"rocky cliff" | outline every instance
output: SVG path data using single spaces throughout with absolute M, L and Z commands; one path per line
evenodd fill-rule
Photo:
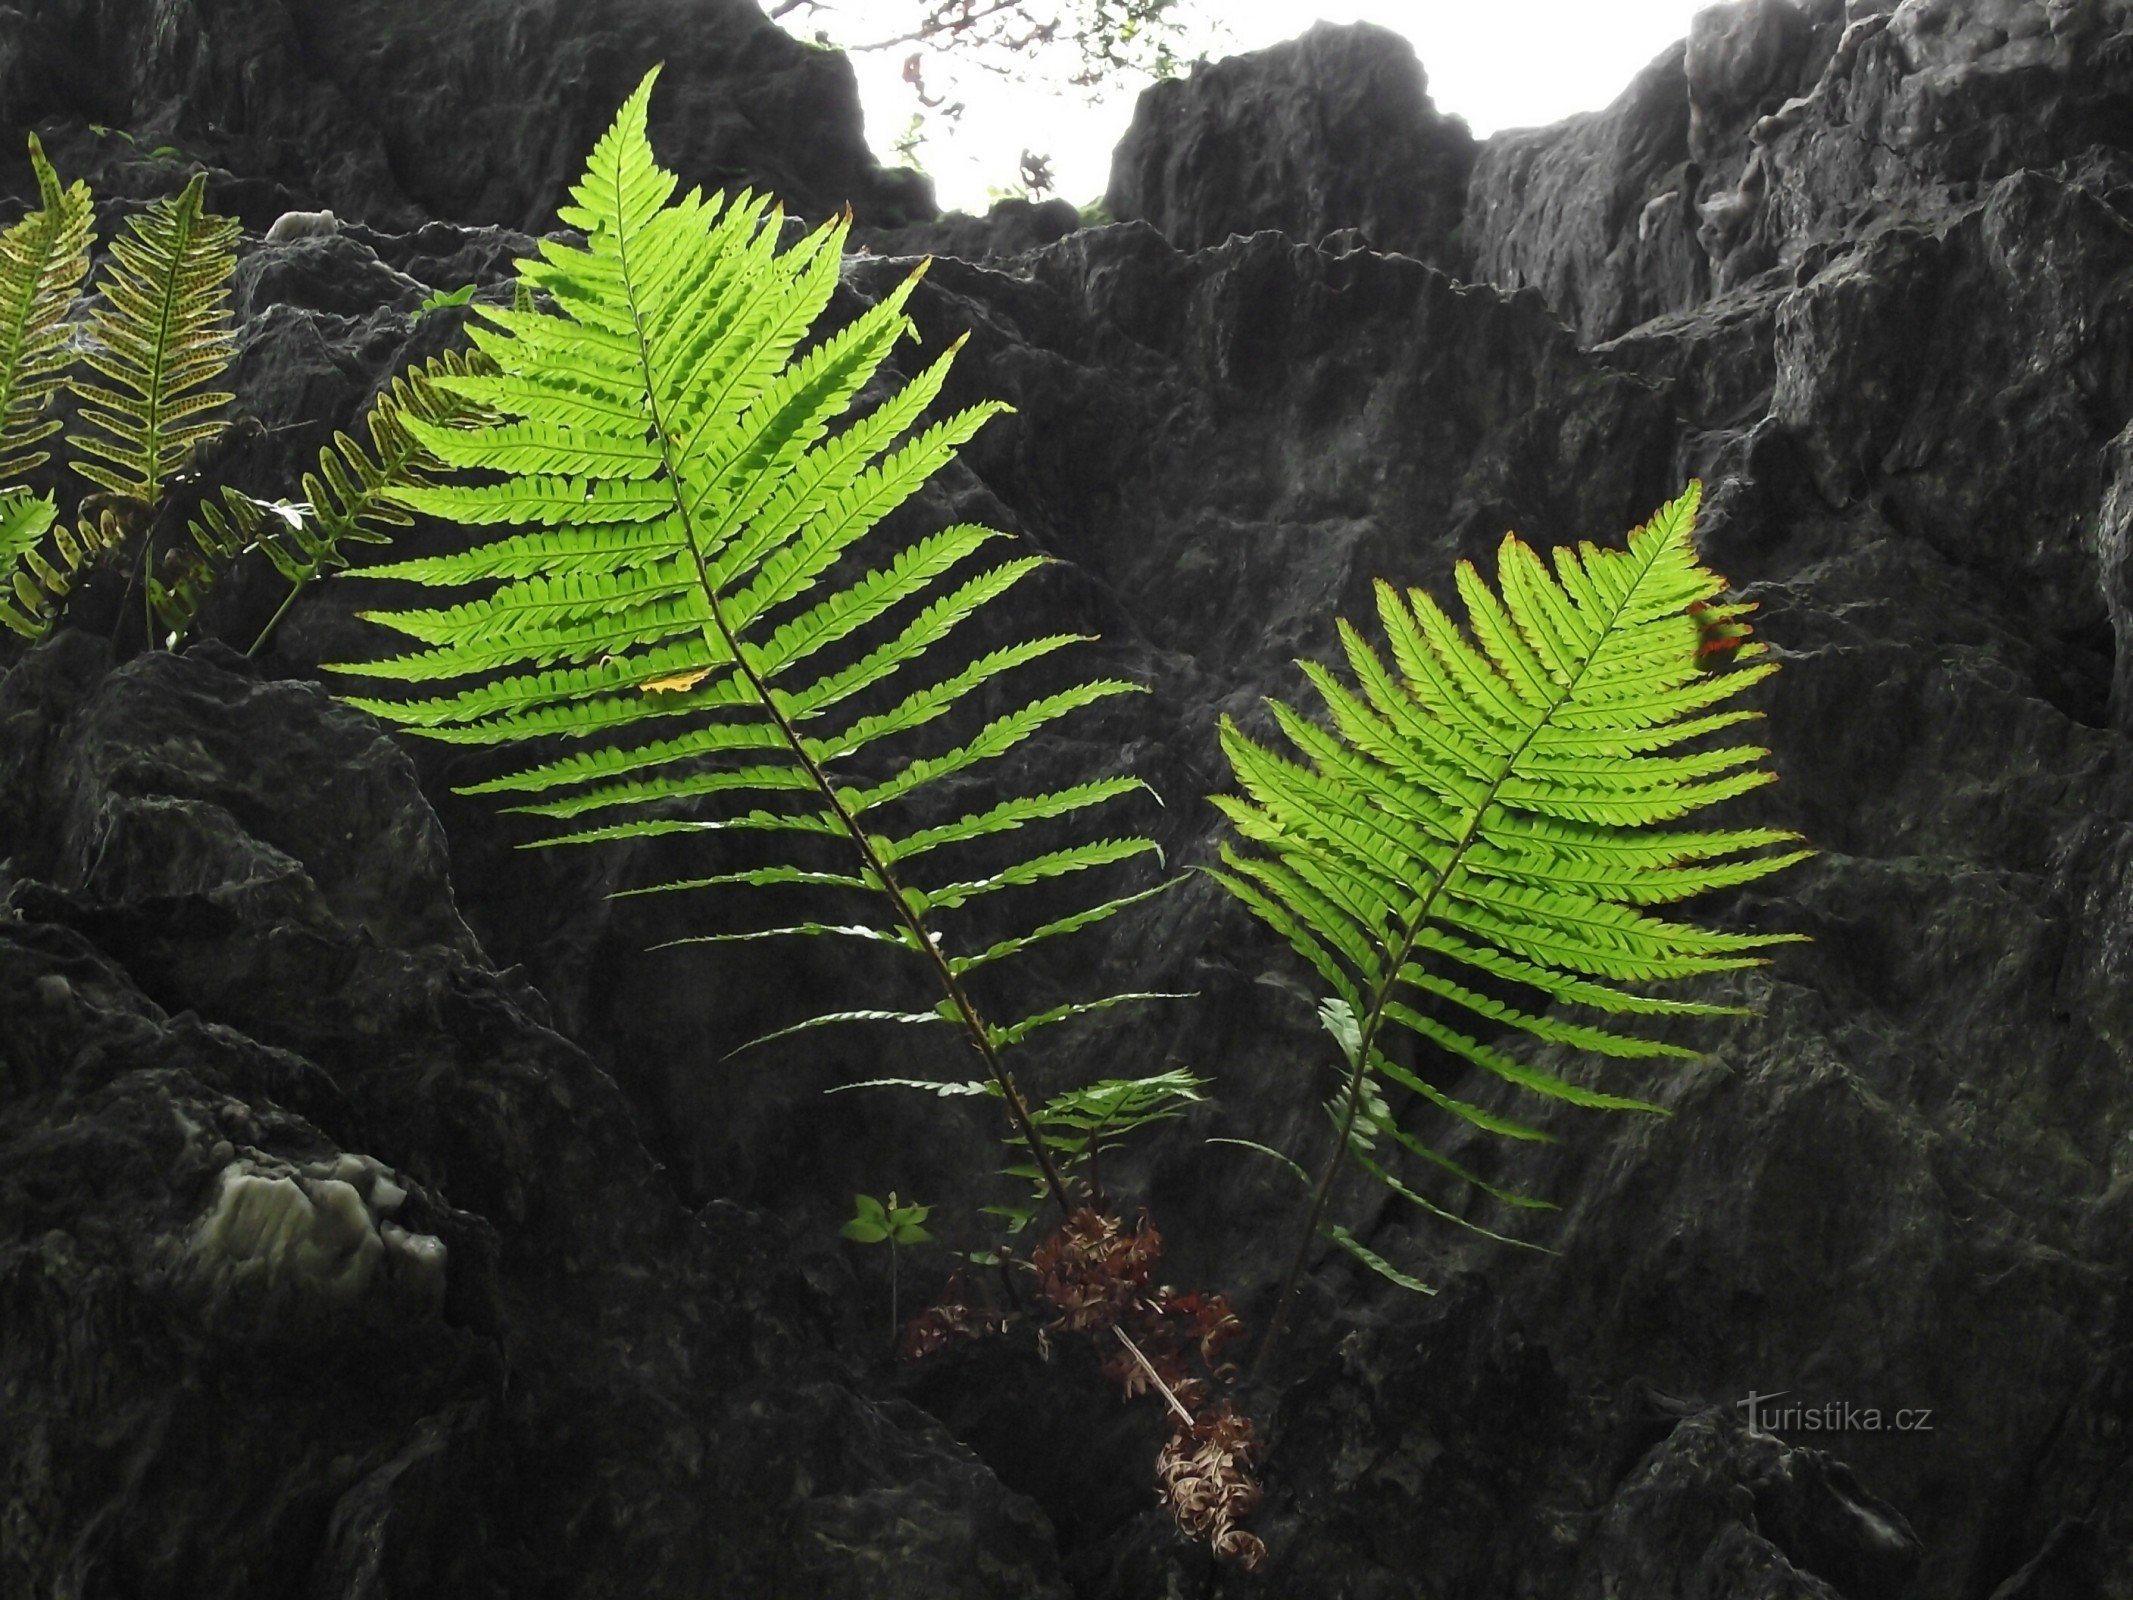
M 472 768 L 392 742 L 313 681 L 360 638 L 351 598 L 325 584 L 253 665 L 215 646 L 124 660 L 78 629 L 11 663 L 0 690 L 0 1596 L 1360 1596 L 2047 1600 L 2133 1595 L 2133 664 L 2133 13 L 2119 0 L 1753 0 L 1708 11 L 1604 111 L 1474 144 L 1431 105 L 1412 53 L 1375 30 L 1322 30 L 1147 95 L 1114 172 L 1111 228 L 1014 215 L 943 225 L 867 160 L 840 65 L 770 37 L 745 5 L 503 6 L 447 29 L 407 0 L 328 8 L 104 3 L 16 12 L 0 32 L 0 114 L 120 204 L 204 160 L 212 199 L 259 229 L 282 204 L 332 204 L 355 224 L 333 239 L 246 244 L 239 390 L 263 428 L 219 467 L 275 493 L 400 360 L 450 341 L 455 314 L 413 315 L 427 289 L 499 281 L 628 81 L 667 55 L 662 153 L 692 181 L 766 184 L 819 214 L 850 200 L 877 230 L 846 269 L 844 309 L 881 295 L 931 237 L 985 260 L 937 260 L 913 304 L 926 356 L 968 334 L 951 401 L 1012 401 L 931 494 L 928 515 L 981 515 L 1059 559 L 1025 612 L 1104 635 L 1087 660 L 1154 688 L 1040 748 L 1040 766 L 1122 760 L 1165 798 L 1142 819 L 1181 865 L 1211 857 L 1217 718 L 1287 694 L 1379 574 L 1432 586 L 1511 527 L 1538 543 L 1617 535 L 1695 474 L 1710 486 L 1699 542 L 1749 599 L 1785 670 L 1762 694 L 1780 785 L 1740 812 L 1806 832 L 1820 856 L 1723 914 L 1816 940 L 1714 993 L 1759 1012 L 1698 1034 L 1709 1056 L 1638 1080 L 1671 1117 L 1547 1117 L 1561 1143 L 1466 1155 L 1563 1204 L 1518 1252 L 1384 1208 L 1357 1230 L 1440 1289 L 1426 1300 L 1328 1265 L 1266 1393 L 1268 1575 L 1223 1574 L 1174 1536 L 1146 1487 L 1156 1424 L 1096 1395 L 1075 1359 L 1002 1343 L 911 1370 L 883 1359 L 887 1272 L 834 1237 L 854 1188 L 950 1202 L 997 1159 L 992 1128 L 937 1104 L 822 1090 L 939 1061 L 862 1035 L 722 1059 L 813 994 L 870 992 L 830 951 L 643 950 L 720 913 L 604 897 L 670 863 L 662 853 L 520 853 L 513 825 L 449 792 Z M 1119 1183 L 1154 1209 L 1178 1274 L 1262 1311 L 1290 1213 L 1278 1175 L 1210 1133 L 1305 1149 L 1323 1135 L 1311 993 L 1287 951 L 1196 879 L 1051 976 L 1200 996 L 1079 1038 L 1045 1066 L 1057 1080 L 1183 1062 L 1213 1078 L 1216 1103 L 1138 1153 Z M 209 622 L 243 640 L 274 597 L 235 586 Z

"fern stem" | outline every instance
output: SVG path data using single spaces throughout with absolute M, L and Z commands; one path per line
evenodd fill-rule
M 302 593 L 308 580 L 295 582 L 279 606 L 261 630 L 245 653 L 247 658 L 256 657 L 269 638 Z
M 949 965 L 921 915 L 909 905 L 901 885 L 822 768 L 805 747 L 802 737 L 773 699 L 769 687 L 746 661 L 738 640 L 728 627 L 692 534 L 692 554 L 717 630 L 736 663 L 853 845 L 868 877 L 875 881 L 894 908 L 912 947 L 930 963 L 938 984 L 955 1009 L 958 1019 L 1000 1091 L 1016 1132 L 1038 1166 L 1063 1216 L 1073 1211 L 1070 1193 L 1033 1121 L 1027 1103 L 994 1044 L 981 1012 Z
M 724 647 L 859 855 L 865 872 L 891 903 L 912 947 L 931 963 L 935 977 L 1002 1096 L 1017 1135 L 1032 1156 L 1063 1216 L 1074 1211 L 1070 1194 L 1031 1116 L 1028 1105 L 998 1052 L 985 1021 L 884 860 L 754 666 L 723 612 L 673 457 L 673 441 L 660 405 L 661 386 L 651 366 L 650 345 L 630 263 L 627 231 L 618 232 L 617 251 L 629 304 L 653 427 L 691 561 L 717 638 L 706 631 L 706 642 Z
M 1358 1044 L 1348 1077 L 1335 1146 L 1315 1189 L 1298 1244 L 1286 1271 L 1272 1312 L 1256 1346 L 1246 1381 L 1258 1380 L 1278 1340 L 1324 1217 L 1337 1176 L 1349 1154 L 1376 1037 L 1382 1025 L 1392 993 L 1438 898 L 1479 836 L 1484 819 L 1529 746 L 1559 710 L 1573 699 L 1593 656 L 1589 653 L 1559 689 L 1553 703 L 1527 730 L 1477 802 L 1465 828 L 1419 906 L 1405 922 L 1396 954 L 1374 986 L 1371 1009 L 1358 1030 Z M 1626 586 L 1597 638 L 1603 640 L 1612 629 L 1645 574 Z
M 1370 1013 L 1359 1030 L 1358 1044 L 1344 1093 L 1344 1104 L 1333 1150 L 1314 1189 L 1299 1241 L 1287 1268 L 1272 1311 L 1259 1338 L 1246 1381 L 1257 1381 L 1277 1344 L 1294 1296 L 1300 1289 L 1302 1276 L 1347 1153 L 1359 1113 L 1367 1067 L 1396 976 L 1405 964 L 1428 913 L 1450 872 L 1474 837 L 1475 827 L 1471 825 L 1447 868 L 1404 931 L 1400 948 L 1375 996 Z

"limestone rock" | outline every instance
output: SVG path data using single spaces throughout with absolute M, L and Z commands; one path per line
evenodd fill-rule
M 1181 250 L 1216 245 L 1229 235 L 1273 229 L 1313 245 L 1335 230 L 1357 228 L 1373 247 L 1440 264 L 1451 262 L 1474 145 L 1463 121 L 1438 113 L 1427 92 L 1425 75 L 1408 42 L 1380 26 L 1320 24 L 1292 42 L 1198 67 L 1187 77 L 1156 84 L 1142 94 L 1126 136 L 1114 155 L 1106 207 L 1117 221 L 1146 220 Z

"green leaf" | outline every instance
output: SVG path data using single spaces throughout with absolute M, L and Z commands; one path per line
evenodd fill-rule
M 1540 1131 L 1447 1091 L 1380 1048 L 1398 1031 L 1459 1071 L 1478 1069 L 1527 1093 L 1596 1110 L 1660 1111 L 1649 1099 L 1605 1091 L 1533 1065 L 1491 1042 L 1505 1032 L 1609 1058 L 1693 1057 L 1690 1046 L 1559 1010 L 1575 1006 L 1609 1017 L 1725 1015 L 1731 1008 L 1648 993 L 1645 987 L 1758 963 L 1793 935 L 1712 931 L 1647 910 L 1756 881 L 1806 857 L 1795 836 L 1777 829 L 1688 830 L 1667 825 L 1771 782 L 1766 750 L 1724 737 L 1756 713 L 1720 707 L 1770 676 L 1772 664 L 1714 666 L 1702 644 L 1713 627 L 1738 646 L 1748 606 L 1722 602 L 1724 581 L 1698 561 L 1692 540 L 1696 484 L 1615 550 L 1561 547 L 1549 562 L 1506 535 L 1493 587 L 1468 563 L 1455 570 L 1464 624 L 1426 593 L 1377 586 L 1382 646 L 1344 620 L 1338 628 L 1348 673 L 1305 663 L 1330 727 L 1276 701 L 1270 707 L 1286 751 L 1266 747 L 1225 721 L 1221 736 L 1241 793 L 1215 798 L 1239 837 L 1211 876 L 1295 949 L 1327 987 L 1320 1018 L 1350 1066 L 1333 1114 L 1350 1137 L 1331 1159 L 1352 1161 L 1383 1185 L 1452 1222 L 1473 1226 L 1420 1192 L 1371 1149 L 1371 1141 L 1517 1208 L 1544 1203 L 1491 1185 L 1391 1114 L 1377 1086 L 1393 1083 L 1458 1123 L 1497 1137 L 1538 1140 Z M 1348 1238 L 1328 1234 L 1376 1270 L 1402 1281 Z
M 877 1243 L 886 1241 L 890 1236 L 890 1229 L 879 1203 L 870 1197 L 857 1196 L 858 1206 L 856 1215 L 844 1224 L 840 1230 L 844 1237 L 862 1243 Z
M 435 291 L 423 299 L 417 310 L 418 317 L 435 311 L 468 305 L 472 301 L 478 286 L 470 282 L 455 291 Z
M 145 510 L 156 507 L 191 453 L 226 425 L 215 416 L 234 396 L 205 387 L 223 375 L 235 351 L 226 301 L 240 223 L 204 211 L 206 172 L 199 172 L 178 197 L 155 200 L 112 244 L 109 264 L 94 285 L 104 303 L 89 319 L 90 343 L 80 358 L 95 378 L 68 380 L 81 402 L 77 429 L 68 436 L 76 472 L 97 487 Z
M 441 591 L 422 607 L 391 600 L 361 614 L 398 637 L 379 659 L 335 667 L 371 691 L 350 702 L 418 736 L 460 746 L 539 744 L 508 770 L 479 769 L 459 792 L 500 795 L 541 827 L 539 847 L 747 832 L 807 854 L 632 888 L 625 895 L 745 888 L 796 900 L 824 890 L 872 897 L 871 909 L 778 907 L 739 932 L 681 936 L 672 944 L 808 936 L 895 945 L 940 993 L 931 1010 L 836 1009 L 763 1035 L 755 1044 L 846 1021 L 957 1027 L 1002 1095 L 1014 1093 L 1000 1055 L 1034 1031 L 1138 996 L 1071 1002 L 1002 1026 L 984 1016 L 957 977 L 1101 921 L 1140 898 L 1132 885 L 974 953 L 951 945 L 939 924 L 977 897 L 1131 864 L 1158 851 L 1146 838 L 1035 838 L 1144 787 L 1134 778 L 1099 776 L 1047 794 L 1002 786 L 965 809 L 972 769 L 1004 773 L 1028 742 L 1137 683 L 1048 677 L 1038 697 L 1015 694 L 1013 674 L 1086 641 L 994 625 L 982 650 L 932 665 L 948 637 L 1048 562 L 1028 549 L 973 570 L 1008 534 L 963 523 L 904 541 L 883 529 L 1004 405 L 941 406 L 960 341 L 903 378 L 890 368 L 923 267 L 838 326 L 827 320 L 840 286 L 848 216 L 793 238 L 767 197 L 687 192 L 650 149 L 648 73 L 601 137 L 559 217 L 578 242 L 550 238 L 519 264 L 511 307 L 473 299 L 466 324 L 477 358 L 429 384 L 449 405 L 401 408 L 406 470 L 342 454 L 307 499 L 439 517 L 469 530 L 455 548 L 352 573 Z M 955 865 L 957 849 L 1028 829 L 1028 848 Z M 297 546 L 314 567 L 329 542 L 314 516 Z
M 49 414 L 72 358 L 66 320 L 90 266 L 94 219 L 91 195 L 84 183 L 62 186 L 34 133 L 28 137 L 29 155 L 41 203 L 0 235 L 0 485 L 17 484 L 50 458 L 41 445 L 61 424 Z
M 992 1080 L 939 1081 L 897 1078 L 877 1078 L 833 1086 L 825 1093 L 834 1093 L 863 1088 L 903 1088 L 932 1093 L 944 1098 L 989 1095 L 997 1098 L 1001 1094 L 1000 1086 Z
M 1383 1257 L 1362 1244 L 1349 1230 L 1339 1224 L 1327 1224 L 1324 1235 L 1342 1250 L 1381 1277 L 1403 1289 L 1425 1295 L 1435 1295 L 1435 1289 L 1421 1280 L 1398 1269 Z
M 1339 1046 L 1344 1060 L 1352 1065 L 1358 1058 L 1361 1048 L 1361 1023 L 1352 1004 L 1344 998 L 1330 998 L 1321 1002 L 1318 1012 L 1321 1024 Z
M 1235 1137 L 1210 1137 L 1206 1143 L 1239 1147 L 1267 1157 L 1275 1161 L 1291 1173 L 1307 1190 L 1311 1182 L 1310 1174 L 1303 1165 L 1279 1150 L 1259 1142 Z
M 879 1009 L 855 1009 L 821 1014 L 757 1037 L 727 1053 L 722 1059 L 730 1059 L 761 1045 L 824 1027 L 867 1022 L 882 1022 L 918 1026 L 938 1024 L 948 1020 L 937 1012 L 903 1012 Z

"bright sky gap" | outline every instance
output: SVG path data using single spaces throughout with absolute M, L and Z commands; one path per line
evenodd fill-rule
M 1428 75 L 1430 93 L 1441 110 L 1464 117 L 1478 137 L 1505 128 L 1543 124 L 1609 103 L 1644 65 L 1687 32 L 1690 19 L 1708 0 L 1460 0 L 1325 0 L 1299 5 L 1278 0 L 1184 0 L 1188 38 L 1182 55 L 1218 58 L 1293 38 L 1316 20 L 1376 22 L 1410 39 Z M 942 207 L 982 211 L 994 194 L 1015 191 L 1021 151 L 1049 156 L 1058 194 L 1077 203 L 1096 199 L 1107 185 L 1110 152 L 1125 129 L 1143 81 L 1115 83 L 1096 102 L 1062 82 L 1071 51 L 1046 66 L 1058 76 L 1014 83 L 934 55 L 925 66 L 930 88 L 947 88 L 968 107 L 957 127 L 931 117 L 919 162 L 933 177 Z M 870 144 L 885 163 L 897 162 L 895 147 L 919 105 L 901 75 L 904 49 L 854 55 Z M 835 40 L 877 37 L 910 24 L 914 0 L 840 0 L 834 9 L 794 12 L 784 24 L 803 38 L 821 30 Z

